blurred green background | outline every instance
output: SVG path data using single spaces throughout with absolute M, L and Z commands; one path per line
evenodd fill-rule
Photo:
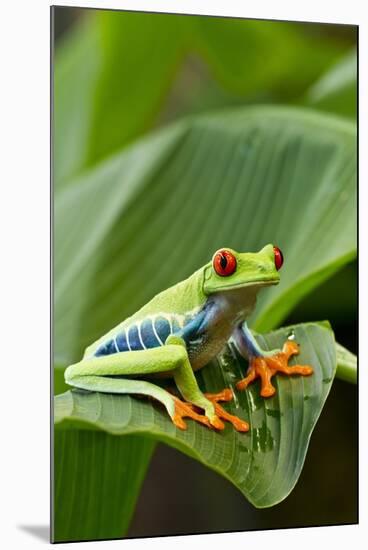
M 165 125 L 185 115 L 233 106 L 264 104 L 301 105 L 356 120 L 356 62 L 357 28 L 352 26 L 285 22 L 228 20 L 224 27 L 222 19 L 110 12 L 59 7 L 54 10 L 55 64 L 58 70 L 55 86 L 55 97 L 61 107 L 55 118 L 56 128 L 54 161 L 56 193 L 75 176 L 154 129 Z M 128 536 L 136 536 L 231 531 L 282 527 L 352 523 L 357 522 L 357 388 L 336 379 L 325 407 L 315 429 L 300 480 L 288 498 L 275 508 L 255 510 L 229 482 L 190 458 L 163 444 L 158 444 L 143 485 Z M 357 266 L 354 260 L 313 292 L 295 308 L 283 324 L 326 318 L 326 310 L 339 342 L 357 354 Z M 327 478 L 323 490 L 315 481 L 315 468 L 325 471 Z M 134 48 L 136 56 L 122 65 L 122 56 Z M 188 30 L 195 23 L 202 31 L 192 34 L 188 45 Z M 58 160 L 59 140 L 63 142 L 63 163 Z M 78 147 L 82 141 L 85 147 L 82 156 Z M 93 85 L 94 94 L 85 93 Z M 142 27 L 146 45 L 142 46 Z M 147 59 L 147 42 L 151 53 Z

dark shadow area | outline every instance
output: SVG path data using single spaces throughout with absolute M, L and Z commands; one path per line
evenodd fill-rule
M 22 530 L 30 534 L 36 538 L 44 542 L 49 543 L 50 541 L 50 527 L 47 525 L 18 525 L 17 527 Z
M 60 7 L 54 6 L 54 35 L 56 43 L 60 38 L 64 37 L 64 34 L 68 32 L 80 18 L 85 17 L 87 10 L 80 8 L 74 8 Z

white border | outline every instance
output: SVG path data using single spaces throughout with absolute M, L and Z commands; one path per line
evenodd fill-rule
M 4 547 L 33 548 L 45 544 L 18 527 L 22 525 L 46 525 L 49 518 L 49 190 L 49 1 L 30 1 L 4 2 L 1 12 L 1 133 L 2 141 L 0 221 L 1 249 L 1 391 L 0 396 L 2 436 L 0 497 L 1 501 L 1 542 Z M 59 5 L 129 9 L 155 11 L 285 19 L 356 24 L 360 25 L 360 230 L 360 357 L 368 356 L 366 315 L 367 309 L 367 249 L 365 245 L 368 171 L 367 166 L 367 68 L 368 62 L 367 21 L 364 17 L 364 2 L 352 0 L 342 3 L 332 0 L 300 2 L 289 0 L 247 2 L 210 0 L 100 1 L 54 2 Z M 367 400 L 361 389 L 360 410 L 360 526 L 354 526 L 299 529 L 87 543 L 82 543 L 84 548 L 94 545 L 100 547 L 142 548 L 147 544 L 152 548 L 170 548 L 174 542 L 177 549 L 236 543 L 255 548 L 309 548 L 315 544 L 344 549 L 348 545 L 362 547 L 358 540 L 367 535 L 367 451 Z M 368 388 L 365 360 L 361 363 L 360 388 Z M 59 547 L 74 548 L 75 544 Z

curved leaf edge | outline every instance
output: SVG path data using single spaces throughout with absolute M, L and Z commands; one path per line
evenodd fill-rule
M 111 153 L 94 164 L 86 168 L 79 173 L 67 179 L 68 187 L 60 184 L 60 189 L 54 189 L 55 193 L 58 194 L 69 190 L 69 185 L 74 185 L 84 181 L 85 178 L 105 164 L 116 161 L 123 154 L 129 154 L 131 151 L 152 139 L 165 139 L 165 134 L 169 134 L 173 133 L 178 139 L 191 130 L 191 126 L 197 123 L 208 122 L 213 123 L 225 116 L 234 119 L 238 125 L 241 119 L 241 115 L 245 117 L 258 117 L 260 114 L 271 118 L 280 116 L 290 117 L 290 121 L 296 120 L 301 121 L 307 121 L 323 129 L 326 125 L 335 126 L 336 131 L 343 131 L 355 137 L 357 126 L 355 122 L 338 115 L 332 113 L 324 112 L 323 113 L 313 106 L 286 106 L 282 104 L 261 104 L 237 107 L 227 107 L 209 110 L 198 114 L 194 113 L 186 115 L 175 121 L 168 124 L 161 128 L 153 130 L 131 142 L 129 145 Z
M 261 331 L 263 332 L 271 330 L 284 319 L 288 315 L 301 299 L 305 298 L 309 294 L 347 264 L 354 260 L 357 256 L 357 249 L 353 248 L 347 253 L 340 257 L 335 259 L 334 261 L 318 270 L 309 272 L 305 277 L 301 279 L 295 284 L 286 290 L 268 307 L 258 316 L 252 327 L 256 331 Z M 277 317 L 272 316 L 272 311 L 277 311 Z M 286 307 L 281 308 L 279 304 L 287 304 Z M 271 322 L 268 319 L 273 318 Z M 295 293 L 297 296 L 295 299 Z

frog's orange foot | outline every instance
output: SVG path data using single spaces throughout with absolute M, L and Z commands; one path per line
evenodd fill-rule
M 237 390 L 243 390 L 254 380 L 259 377 L 261 380 L 261 388 L 260 395 L 263 397 L 271 397 L 276 391 L 271 382 L 271 378 L 278 372 L 290 375 L 301 374 L 299 375 L 307 376 L 313 373 L 313 368 L 308 365 L 298 365 L 288 366 L 288 361 L 290 357 L 299 353 L 299 347 L 297 343 L 288 339 L 283 346 L 283 350 L 269 357 L 261 356 L 256 356 L 251 359 L 249 368 L 247 372 L 247 376 L 236 384 Z
M 230 422 L 234 427 L 238 431 L 243 432 L 247 432 L 249 429 L 249 424 L 245 421 L 234 415 L 232 415 L 226 411 L 223 407 L 218 404 L 218 401 L 229 401 L 233 399 L 233 393 L 231 389 L 226 388 L 220 392 L 214 394 L 212 393 L 204 393 L 205 397 L 213 403 L 215 407 L 215 412 L 218 418 Z M 221 429 L 224 427 L 222 422 L 220 421 L 223 426 Z
M 224 389 L 223 391 L 214 394 L 210 393 L 204 394 L 206 398 L 214 404 L 215 410 L 215 414 L 211 419 L 207 416 L 199 413 L 199 408 L 191 403 L 185 402 L 174 396 L 174 403 L 175 407 L 174 414 L 172 418 L 174 425 L 183 430 L 187 430 L 187 425 L 183 418 L 190 418 L 210 428 L 214 428 L 218 430 L 223 430 L 225 426 L 221 419 L 225 420 L 231 423 L 237 431 L 245 432 L 249 430 L 249 424 L 245 421 L 229 413 L 218 404 L 218 401 L 230 401 L 233 397 L 232 389 Z
M 206 416 L 197 412 L 197 408 L 192 404 L 187 402 L 182 401 L 178 398 L 174 396 L 174 404 L 175 406 L 174 415 L 172 419 L 175 426 L 183 430 L 187 430 L 187 425 L 183 418 L 191 418 L 196 421 L 210 428 L 211 428 L 211 424 L 209 418 Z

